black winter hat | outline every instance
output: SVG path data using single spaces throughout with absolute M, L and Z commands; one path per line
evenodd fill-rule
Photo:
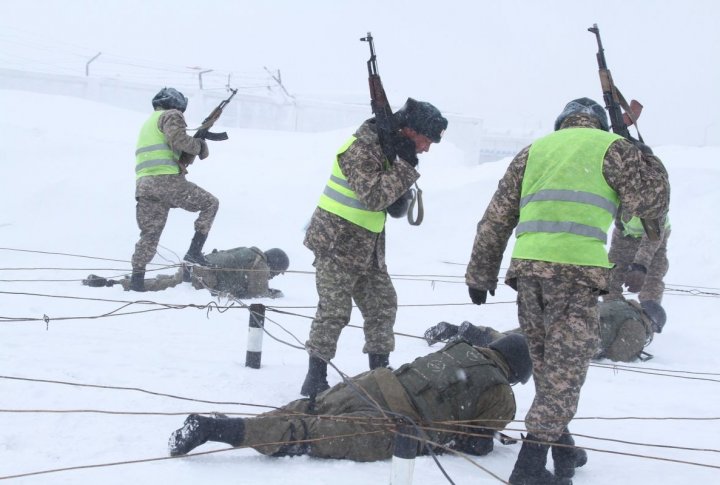
M 440 142 L 444 132 L 448 125 L 448 120 L 442 116 L 441 112 L 431 104 L 427 102 L 418 101 L 412 98 L 408 98 L 404 106 L 394 114 L 395 119 L 399 127 L 408 127 L 425 136 L 436 143 Z
M 667 318 L 666 313 L 662 306 L 655 301 L 648 300 L 640 303 L 642 309 L 645 314 L 651 321 L 653 331 L 657 333 L 661 333 Z
M 569 102 L 557 118 L 555 122 L 555 131 L 559 130 L 562 123 L 568 116 L 576 114 L 586 114 L 596 118 L 601 125 L 601 128 L 606 131 L 609 131 L 609 127 L 608 118 L 604 108 L 592 99 L 583 97 Z
M 180 92 L 173 88 L 165 87 L 156 94 L 152 101 L 152 105 L 154 109 L 158 108 L 167 109 L 177 109 L 184 113 L 188 103 L 188 98 L 186 97 Z
M 504 358 L 510 369 L 510 374 L 507 381 L 511 384 L 519 382 L 525 384 L 529 379 L 532 374 L 533 364 L 529 352 L 528 344 L 524 335 L 517 333 L 511 333 L 490 343 L 488 347 L 500 353 Z
M 266 251 L 265 252 L 267 263 L 271 271 L 281 273 L 285 272 L 289 266 L 289 259 L 286 253 L 282 250 L 278 248 L 273 248 Z

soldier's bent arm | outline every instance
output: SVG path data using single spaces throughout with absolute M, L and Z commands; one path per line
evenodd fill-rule
M 200 140 L 187 135 L 187 124 L 181 112 L 177 110 L 167 110 L 162 114 L 158 120 L 158 127 L 165 135 L 172 150 L 176 152 L 183 152 L 192 155 L 199 155 L 202 145 Z
M 385 166 L 385 159 L 379 145 L 365 143 L 361 140 L 357 140 L 349 149 L 340 156 L 338 160 L 342 171 L 359 200 L 371 211 L 379 211 L 385 209 L 405 193 L 419 177 L 419 173 L 410 165 L 402 160 L 396 160 L 386 171 Z
M 614 142 L 607 151 L 603 166 L 603 173 L 607 182 L 618 194 L 623 210 L 626 214 L 639 217 L 643 219 L 661 219 L 666 215 L 669 207 L 670 189 L 668 175 L 661 161 L 656 156 L 643 156 L 640 150 L 627 140 L 623 139 Z
M 479 289 L 494 290 L 497 285 L 498 275 L 504 252 L 514 229 L 519 219 L 520 200 L 522 180 L 529 152 L 529 146 L 520 152 L 511 162 L 477 227 L 477 231 L 472 250 L 471 257 L 466 273 L 466 282 L 468 286 Z

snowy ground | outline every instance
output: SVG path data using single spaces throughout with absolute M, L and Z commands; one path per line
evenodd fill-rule
M 306 369 L 306 353 L 265 336 L 261 370 L 244 367 L 249 312 L 239 307 L 221 311 L 207 304 L 228 305 L 186 284 L 161 293 L 140 295 L 113 288 L 88 288 L 79 283 L 89 272 L 113 277 L 125 273 L 138 233 L 134 218 L 133 152 L 137 131 L 145 115 L 75 99 L 0 90 L 0 147 L 2 210 L 0 218 L 0 479 L 26 484 L 227 483 L 360 484 L 389 482 L 390 461 L 364 464 L 302 457 L 275 459 L 244 449 L 179 459 L 167 459 L 166 440 L 188 412 L 260 413 L 264 408 L 237 403 L 276 406 L 297 398 Z M 671 260 L 664 303 L 669 317 L 665 331 L 646 349 L 656 357 L 647 363 L 610 367 L 606 363 L 591 368 L 573 427 L 578 443 L 589 448 L 589 463 L 576 474 L 576 484 L 720 483 L 720 414 L 720 337 L 717 330 L 720 291 L 717 218 L 720 148 L 654 147 L 667 164 L 673 182 Z M 316 302 L 311 253 L 302 246 L 303 231 L 326 180 L 335 151 L 355 127 L 311 135 L 233 129 L 227 142 L 210 144 L 211 157 L 190 167 L 190 179 L 220 197 L 220 211 L 205 249 L 241 246 L 281 247 L 290 255 L 292 271 L 270 282 L 285 293 L 284 299 L 254 301 L 298 315 L 268 312 L 267 331 L 295 347 L 306 339 Z M 427 327 L 443 320 L 456 323 L 466 320 L 507 330 L 517 324 L 513 290 L 502 286 L 487 307 L 469 305 L 463 277 L 477 222 L 509 160 L 469 167 L 456 147 L 441 143 L 420 159 L 427 218 L 420 228 L 395 219 L 388 222 L 388 263 L 401 302 L 395 330 L 400 333 L 391 361 L 395 366 L 431 351 L 419 337 Z M 479 465 L 506 479 L 520 447 L 497 445 L 493 454 L 471 461 L 444 455 L 440 461 L 455 483 L 497 483 Z M 191 239 L 193 215 L 173 210 L 156 261 L 158 268 L 178 262 Z M 367 369 L 361 330 L 348 327 L 341 337 L 336 365 L 351 376 Z M 414 484 L 434 484 L 447 482 L 430 457 L 417 459 Z M 523 418 L 533 396 L 532 384 L 515 387 L 519 420 Z M 516 437 L 523 428 L 520 421 L 506 432 Z M 226 447 L 206 445 L 198 452 Z M 361 324 L 358 313 L 350 323 Z

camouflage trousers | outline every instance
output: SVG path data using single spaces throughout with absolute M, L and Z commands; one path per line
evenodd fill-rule
M 352 378 L 352 385 L 342 383 L 318 395 L 315 407 L 310 410 L 310 400 L 302 399 L 294 401 L 277 410 L 245 420 L 245 436 L 242 444 L 266 455 L 281 456 L 307 454 L 314 457 L 344 459 L 364 462 L 387 459 L 392 456 L 394 439 L 394 428 L 379 408 L 405 414 L 416 420 L 420 419 L 403 388 L 389 369 L 381 368 Z
M 627 272 L 627 268 L 636 258 L 636 254 L 641 248 L 641 238 L 623 236 L 621 231 L 616 229 L 613 233 L 609 258 L 615 265 L 610 274 L 609 293 L 603 297 L 604 301 L 622 299 L 623 285 Z M 664 278 L 669 268 L 669 262 L 667 256 L 667 246 L 670 230 L 665 230 L 663 239 L 654 254 L 645 256 L 650 261 L 644 283 L 638 296 L 639 302 L 651 300 L 661 303 L 665 289 Z
M 393 331 L 397 308 L 397 295 L 386 269 L 370 268 L 360 272 L 349 270 L 339 265 L 333 259 L 317 257 L 314 263 L 316 270 L 316 284 L 319 301 L 306 346 L 308 350 L 316 353 L 328 360 L 334 358 L 340 334 L 351 318 L 353 299 L 364 319 L 363 327 L 365 338 L 364 353 L 376 353 L 387 354 L 394 350 L 394 336 Z
M 133 269 L 144 269 L 154 256 L 171 208 L 181 208 L 190 212 L 200 212 L 194 224 L 195 231 L 205 234 L 209 233 L 219 206 L 219 202 L 217 198 L 195 184 L 186 180 L 183 175 L 145 176 L 137 180 L 136 193 L 136 218 L 140 233 L 140 238 L 135 246 L 135 251 L 131 260 Z
M 575 415 L 582 386 L 584 382 L 591 358 L 596 354 L 599 344 L 598 290 L 569 281 L 532 277 L 518 277 L 518 315 L 521 328 L 527 339 L 533 364 L 533 375 L 535 387 L 535 396 L 525 420 L 527 430 L 545 441 L 555 441 Z

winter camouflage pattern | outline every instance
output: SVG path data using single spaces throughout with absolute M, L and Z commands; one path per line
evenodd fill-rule
M 348 182 L 360 201 L 370 210 L 377 211 L 384 210 L 405 193 L 419 177 L 419 173 L 403 160 L 399 159 L 386 169 L 386 162 L 377 135 L 374 122 L 367 121 L 354 133 L 357 139 L 339 158 L 339 165 Z M 304 244 L 318 257 L 330 257 L 340 265 L 352 271 L 361 271 L 370 267 L 385 268 L 385 231 L 374 233 L 320 208 L 316 208 L 306 233 Z
M 316 208 L 306 233 L 304 243 L 315 255 L 316 280 L 319 302 L 306 347 L 327 359 L 334 358 L 340 333 L 350 320 L 353 298 L 364 318 L 365 343 L 363 353 L 388 353 L 394 349 L 393 329 L 397 306 L 397 297 L 385 265 L 385 231 L 374 233 L 320 208 Z M 419 172 L 400 158 L 388 167 L 380 145 L 373 120 L 364 122 L 355 134 L 356 140 L 339 158 L 339 166 L 358 198 L 369 210 L 378 211 L 385 209 L 405 193 L 419 177 Z
M 392 352 L 395 344 L 393 330 L 397 308 L 397 296 L 391 280 L 386 270 L 372 267 L 364 271 L 349 271 L 330 258 L 316 258 L 314 265 L 316 269 L 316 285 L 319 297 L 319 301 L 306 346 L 311 351 L 328 360 L 334 358 L 340 333 L 350 320 L 354 299 L 364 319 L 363 327 L 365 336 L 364 353 L 373 353 L 386 354 Z
M 219 206 L 218 198 L 191 182 L 187 181 L 183 175 L 169 175 L 145 176 L 136 180 L 136 218 L 140 233 L 140 238 L 135 247 L 131 262 L 134 269 L 144 270 L 145 266 L 153 259 L 171 208 L 181 208 L 190 212 L 201 212 L 194 224 L 195 230 L 204 234 L 209 233 Z M 158 121 L 158 127 L 165 135 L 172 150 L 176 152 L 182 151 L 181 162 L 190 164 L 196 155 L 207 150 L 206 144 L 201 140 L 188 136 L 185 131 L 187 127 L 182 113 L 177 110 L 168 110 L 161 115 Z
M 448 432 L 432 432 L 432 440 L 466 453 L 483 454 L 491 449 L 492 441 L 469 438 L 461 432 L 479 433 L 477 428 L 449 428 L 443 421 L 457 420 L 457 415 L 437 415 L 434 423 L 425 422 L 413 402 L 419 398 L 403 386 L 397 376 L 398 371 L 393 372 L 386 368 L 379 368 L 352 378 L 352 385 L 341 383 L 318 395 L 315 406 L 311 411 L 308 399 L 296 400 L 277 410 L 245 420 L 245 439 L 243 445 L 252 447 L 261 453 L 276 456 L 306 454 L 316 457 L 346 459 L 364 462 L 388 459 L 392 456 L 395 426 L 385 420 L 383 410 L 411 417 L 416 423 L 452 430 Z M 474 350 L 478 361 L 491 364 L 499 384 L 489 386 L 473 408 L 465 424 L 502 430 L 515 416 L 515 402 L 511 387 L 507 383 L 506 376 L 507 368 L 501 356 L 490 349 Z M 462 409 L 470 389 L 466 386 L 454 386 L 442 394 L 449 404 L 442 409 Z M 296 440 L 313 440 L 306 444 L 292 443 Z M 418 454 L 426 454 L 427 450 L 419 445 Z
M 163 291 L 169 288 L 175 287 L 183 282 L 183 269 L 181 268 L 173 275 L 158 275 L 154 277 L 144 279 L 145 291 Z M 118 281 L 126 292 L 130 290 L 130 278 L 124 278 Z
M 519 323 L 527 337 L 534 366 L 535 399 L 526 417 L 528 431 L 547 441 L 555 441 L 575 414 L 580 392 L 590 360 L 596 353 L 599 343 L 598 296 L 608 288 L 609 272 L 607 268 L 571 265 L 529 260 L 512 259 L 505 278 L 506 283 L 518 290 Z M 519 218 L 522 181 L 530 147 L 525 147 L 511 162 L 477 227 L 477 232 L 466 274 L 466 285 L 483 290 L 495 290 L 500 266 L 506 247 Z M 606 152 L 603 163 L 603 174 L 609 186 L 615 190 L 626 213 L 648 219 L 661 218 L 667 213 L 670 193 L 668 175 L 662 163 L 654 157 L 646 157 L 629 141 L 622 139 L 612 143 Z M 560 127 L 564 129 L 580 126 L 600 128 L 595 118 L 580 114 L 567 117 Z
M 667 246 L 671 230 L 668 228 L 663 230 L 662 237 L 656 241 L 651 241 L 645 234 L 641 237 L 625 236 L 622 229 L 615 226 L 613 231 L 609 256 L 610 261 L 616 265 L 611 271 L 608 295 L 604 295 L 604 301 L 622 299 L 623 285 L 630 263 L 642 264 L 647 270 L 644 282 L 638 297 L 641 302 L 650 300 L 661 303 L 665 289 L 664 278 L 669 268 L 669 263 L 667 255 Z
M 557 440 L 576 412 L 581 388 L 584 382 L 591 358 L 595 356 L 600 345 L 599 330 L 599 319 L 597 306 L 598 290 L 567 280 L 520 276 L 517 280 L 518 289 L 518 316 L 521 328 L 527 339 L 533 364 L 533 378 L 536 392 L 535 397 L 525 419 L 525 425 L 529 433 L 549 442 Z

